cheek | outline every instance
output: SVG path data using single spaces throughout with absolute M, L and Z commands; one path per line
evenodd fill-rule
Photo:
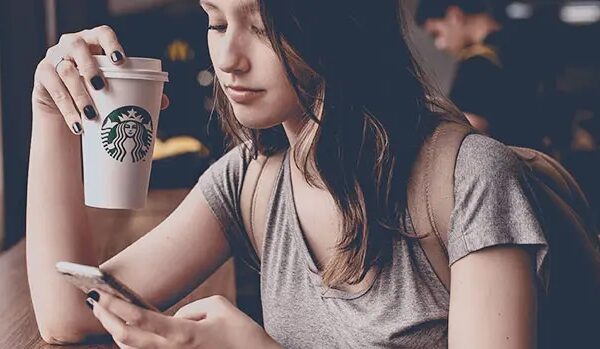
M 221 45 L 219 43 L 219 39 L 214 37 L 214 35 L 207 35 L 207 44 L 210 62 L 217 77 L 220 81 L 227 81 L 222 78 L 224 74 L 219 68 L 218 70 L 219 65 L 220 49 Z
M 294 111 L 299 109 L 299 102 L 295 92 L 293 88 L 289 82 L 284 74 L 280 80 L 281 82 L 279 88 L 273 91 L 274 92 L 273 96 L 274 102 L 277 105 L 278 109 L 285 113 L 290 113 Z
M 301 110 L 297 97 L 293 88 L 289 82 L 285 71 L 281 63 L 278 58 L 273 56 L 263 60 L 263 65 L 261 70 L 267 93 L 263 101 L 257 105 L 257 115 L 263 115 L 266 125 L 271 126 L 288 120 L 289 118 L 298 117 Z
M 217 46 L 215 41 L 209 34 L 207 37 L 207 44 L 210 61 L 213 62 L 215 61 Z

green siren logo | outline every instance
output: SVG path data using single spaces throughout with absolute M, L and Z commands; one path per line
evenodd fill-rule
M 142 108 L 135 106 L 125 106 L 115 110 L 108 115 L 102 124 L 101 133 L 102 143 L 104 148 L 111 157 L 122 162 L 129 152 L 133 164 L 144 159 L 150 148 L 152 142 L 153 130 L 152 120 L 148 112 Z

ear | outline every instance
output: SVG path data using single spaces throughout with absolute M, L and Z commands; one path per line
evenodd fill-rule
M 450 5 L 452 6 L 449 6 L 446 12 L 446 18 L 450 20 L 452 22 L 460 22 L 464 21 L 465 15 L 464 11 L 459 7 L 455 5 Z

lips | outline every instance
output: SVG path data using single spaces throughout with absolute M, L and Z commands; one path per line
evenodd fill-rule
M 259 89 L 255 89 L 239 85 L 226 85 L 225 89 L 228 96 L 234 101 L 241 104 L 248 103 L 260 97 L 264 94 L 265 90 Z

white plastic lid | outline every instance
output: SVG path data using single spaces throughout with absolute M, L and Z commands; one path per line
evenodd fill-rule
M 124 63 L 117 65 L 111 61 L 109 56 L 103 55 L 94 55 L 93 57 L 95 58 L 100 68 L 120 69 L 124 70 L 135 69 L 139 69 L 157 71 L 162 71 L 162 64 L 160 59 L 151 58 L 133 57 L 126 57 Z
M 94 57 L 98 63 L 100 69 L 106 78 L 133 79 L 167 82 L 169 81 L 168 72 L 163 72 L 161 60 L 152 58 L 131 57 L 127 57 L 124 63 L 119 65 L 113 64 L 109 57 L 104 55 L 94 55 Z
M 101 69 L 104 77 L 108 78 L 131 79 L 149 80 L 154 81 L 169 82 L 168 73 L 166 72 L 159 72 L 144 70 L 131 70 L 125 71 L 109 70 L 105 70 Z

